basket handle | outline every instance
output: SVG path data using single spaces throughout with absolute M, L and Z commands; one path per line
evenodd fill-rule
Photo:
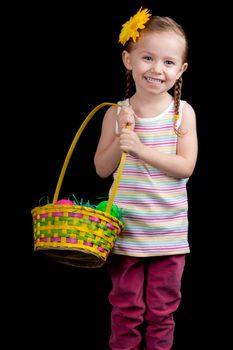
M 87 124 L 98 110 L 105 106 L 118 106 L 118 104 L 109 102 L 105 102 L 98 105 L 90 112 L 81 125 L 76 134 L 73 140 L 65 159 L 57 184 L 53 199 L 53 204 L 58 200 L 59 192 L 60 194 L 61 185 L 63 181 L 66 170 L 70 159 L 77 142 L 79 139 L 83 131 Z M 107 213 L 111 213 L 110 212 L 116 193 L 120 178 L 123 168 L 126 156 L 126 152 L 123 152 L 121 158 L 120 163 L 118 168 L 118 172 L 113 185 L 112 191 L 107 204 L 106 211 Z

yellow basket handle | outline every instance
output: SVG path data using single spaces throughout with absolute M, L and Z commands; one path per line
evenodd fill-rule
M 53 204 L 58 200 L 59 192 L 60 194 L 61 185 L 63 181 L 66 170 L 70 159 L 77 142 L 79 139 L 83 131 L 87 124 L 98 110 L 105 106 L 117 106 L 119 105 L 115 103 L 105 102 L 98 105 L 90 112 L 81 125 L 76 134 L 73 140 L 65 159 L 59 178 L 57 184 L 53 199 Z M 114 182 L 110 197 L 109 198 L 106 210 L 107 213 L 110 213 L 111 208 L 114 201 L 114 197 L 115 197 L 119 182 L 123 168 L 126 156 L 126 155 L 123 151 L 121 158 L 119 166 L 117 175 Z

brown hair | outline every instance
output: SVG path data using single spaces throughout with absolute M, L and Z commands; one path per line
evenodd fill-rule
M 140 35 L 140 32 L 149 31 L 163 32 L 172 31 L 183 37 L 185 41 L 185 49 L 183 55 L 183 63 L 187 61 L 188 55 L 188 43 L 186 35 L 183 29 L 177 22 L 172 19 L 168 17 L 152 16 L 146 24 L 144 29 L 138 31 Z M 174 95 L 175 115 L 179 115 L 179 110 L 181 94 L 182 85 L 183 81 L 181 76 L 176 82 L 174 86 Z M 127 69 L 126 74 L 126 85 L 125 98 L 129 98 L 135 91 L 135 86 L 131 71 Z M 131 51 L 133 44 L 132 38 L 125 44 L 125 50 L 129 52 Z M 178 132 L 175 125 L 176 132 Z M 176 119 L 174 123 L 175 124 Z

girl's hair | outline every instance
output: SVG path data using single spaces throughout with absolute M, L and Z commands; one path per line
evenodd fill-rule
M 144 29 L 138 31 L 140 35 L 143 32 L 150 31 L 154 31 L 159 33 L 162 32 L 167 32 L 172 31 L 183 37 L 185 41 L 185 49 L 183 55 L 183 63 L 187 61 L 188 51 L 188 44 L 186 35 L 182 27 L 176 22 L 172 19 L 168 17 L 152 16 L 146 24 Z M 174 95 L 175 115 L 178 116 L 179 114 L 179 109 L 181 96 L 182 80 L 181 76 L 176 82 L 174 86 Z M 132 76 L 132 72 L 128 69 L 126 72 L 126 85 L 125 98 L 129 98 L 135 91 L 135 84 Z M 132 50 L 133 42 L 131 38 L 125 45 L 125 50 L 129 52 Z M 176 126 L 176 117 L 175 119 L 174 126 L 177 133 Z

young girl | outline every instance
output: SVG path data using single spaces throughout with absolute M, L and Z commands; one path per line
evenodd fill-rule
M 182 74 L 187 70 L 187 40 L 183 29 L 173 19 L 166 17 L 152 16 L 147 9 L 141 9 L 123 25 L 118 41 L 124 46 L 122 58 L 127 71 L 127 92 L 125 100 L 118 103 L 120 107 L 110 106 L 104 117 L 101 134 L 94 160 L 97 174 L 104 178 L 113 173 L 115 179 L 122 152 L 127 154 L 114 202 L 123 210 L 124 229 L 117 240 L 107 263 L 112 283 L 112 289 L 109 295 L 109 300 L 112 306 L 110 348 L 114 350 L 168 350 L 172 348 L 174 332 L 174 322 L 173 315 L 181 301 L 181 281 L 185 263 L 185 255 L 189 253 L 187 213 L 188 209 L 186 184 L 194 169 L 197 156 L 197 141 L 195 115 L 193 108 L 181 98 Z

